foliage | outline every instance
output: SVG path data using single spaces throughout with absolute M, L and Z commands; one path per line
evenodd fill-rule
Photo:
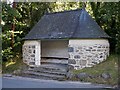
M 102 28 L 107 32 L 109 36 L 111 36 L 110 42 L 111 50 L 112 52 L 116 50 L 120 52 L 118 49 L 120 49 L 120 39 L 118 39 L 120 36 L 120 32 L 119 34 L 120 30 L 120 27 L 119 29 L 120 25 L 120 17 L 119 15 L 120 11 L 119 13 L 120 9 L 120 3 L 116 2 L 111 2 L 113 3 L 109 2 L 101 3 L 99 2 L 95 3 L 91 2 L 90 4 L 92 8 L 93 13 L 95 17 L 95 19 Z
M 35 3 L 35 2 L 30 3 L 16 2 L 16 8 L 11 7 L 11 5 L 6 3 L 2 3 L 2 22 L 4 23 L 1 23 L 3 27 L 2 30 L 2 43 L 3 49 L 2 53 L 4 62 L 6 59 L 6 61 L 10 59 L 15 56 L 17 55 L 15 54 L 21 53 L 22 44 L 23 44 L 22 38 L 27 34 L 38 21 L 45 13 L 56 12 L 60 11 L 76 9 L 84 7 L 82 2 L 50 2 L 39 2 Z M 106 2 L 87 2 L 86 4 L 86 8 L 89 13 L 93 16 L 98 23 L 112 38 L 110 39 L 111 49 L 112 52 L 115 52 L 115 49 L 119 54 L 120 52 L 120 28 L 119 30 L 120 24 L 120 17 L 119 13 L 120 9 L 120 4 L 115 2 L 114 3 Z M 12 39 L 12 34 L 14 34 L 14 44 L 12 48 L 12 43 L 13 37 Z M 15 24 L 15 28 L 14 32 L 12 29 L 12 25 Z
M 22 39 L 30 30 L 38 21 L 42 15 L 44 15 L 46 11 L 49 6 L 49 3 L 16 3 L 16 8 L 10 7 L 12 6 L 6 3 L 2 3 L 2 21 L 4 22 L 2 30 L 3 32 L 2 36 L 3 40 L 2 39 L 3 52 L 2 50 L 3 60 L 5 61 L 9 60 L 14 57 L 17 53 L 21 53 L 21 49 L 22 45 L 23 44 Z M 14 45 L 12 48 L 12 34 L 14 34 Z M 12 24 L 15 24 L 15 31 L 13 32 L 12 28 Z
M 49 12 L 58 12 L 68 10 L 80 9 L 82 6 L 82 1 L 81 3 L 79 2 L 54 2 L 56 3 L 51 3 L 50 5 Z

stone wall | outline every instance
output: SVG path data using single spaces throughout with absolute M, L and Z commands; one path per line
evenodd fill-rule
M 109 43 L 107 39 L 81 39 L 77 40 L 70 40 L 69 43 L 68 51 L 69 53 L 69 58 L 68 62 L 70 70 L 71 68 L 74 69 L 72 68 L 77 69 L 81 69 L 87 67 L 92 67 L 92 66 L 97 64 L 105 60 L 106 60 L 107 56 L 109 56 Z
M 27 64 L 27 65 L 34 66 L 39 66 L 40 65 L 41 53 L 41 48 L 40 50 L 41 44 L 40 46 L 40 41 L 25 41 L 23 47 L 22 46 L 23 56 L 23 62 Z
M 92 67 L 94 65 L 98 64 L 103 61 L 106 60 L 107 56 L 109 56 L 109 43 L 107 39 L 81 39 L 77 40 L 69 40 L 68 51 L 67 53 L 67 43 L 65 43 L 65 49 L 66 55 L 64 56 L 63 54 L 65 53 L 61 52 L 61 49 L 54 49 L 52 50 L 57 50 L 59 53 L 55 54 L 61 56 L 63 55 L 65 58 L 65 56 L 68 57 L 67 55 L 69 55 L 69 57 L 68 64 L 70 69 L 81 69 L 87 67 Z M 39 66 L 41 63 L 41 52 L 42 52 L 44 55 L 42 56 L 47 55 L 52 55 L 54 54 L 52 52 L 50 47 L 45 47 L 47 48 L 49 49 L 46 49 L 45 48 L 44 46 L 47 45 L 45 44 L 44 43 L 42 47 L 41 45 L 41 41 L 35 41 L 29 40 L 31 41 L 25 41 L 22 49 L 23 51 L 23 62 L 31 66 Z M 44 50 L 45 51 L 47 52 L 47 54 L 44 54 L 44 53 L 46 53 L 41 51 L 41 46 Z M 48 54 L 48 53 L 48 51 L 46 50 L 50 50 L 50 51 L 52 54 Z M 51 44 L 53 46 L 55 46 L 52 43 Z M 49 46 L 50 44 L 47 44 Z M 62 45 L 57 45 L 60 46 Z M 60 53 L 61 53 L 62 54 L 58 54 Z

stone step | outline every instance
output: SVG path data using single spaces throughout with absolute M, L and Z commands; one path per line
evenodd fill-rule
M 32 71 L 40 73 L 45 73 L 57 75 L 64 75 L 65 76 L 67 72 L 65 71 L 55 71 L 43 70 L 30 70 L 28 71 Z
M 43 59 L 42 58 L 41 63 L 46 63 L 53 64 L 51 63 L 55 64 L 53 63 L 58 64 L 68 64 L 68 59 Z
M 63 75 L 57 75 L 45 73 L 40 73 L 32 71 L 26 71 L 25 70 L 24 75 L 28 75 L 28 76 L 40 78 L 49 79 L 60 80 L 64 80 L 65 78 L 65 76 Z
M 25 75 L 36 78 L 41 78 L 44 79 L 42 78 L 47 79 L 51 79 L 60 80 L 64 80 L 66 76 L 67 70 L 67 68 L 68 64 L 57 64 L 59 63 L 55 64 L 56 63 L 52 64 L 43 64 L 38 67 L 31 67 L 25 72 L 24 73 Z
M 60 72 L 58 71 L 62 72 L 66 72 L 67 70 L 67 64 L 42 64 L 41 66 L 37 67 L 30 67 L 28 70 L 43 71 L 47 71 L 45 70 L 50 71 L 51 71 L 58 72 L 56 71 Z

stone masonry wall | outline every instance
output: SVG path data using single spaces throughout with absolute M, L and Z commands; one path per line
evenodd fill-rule
M 40 55 L 41 51 L 40 46 L 40 41 L 25 41 L 22 49 L 23 53 L 23 62 L 30 66 L 39 66 L 40 65 L 41 53 Z
M 107 39 L 82 39 L 78 40 L 70 40 L 69 43 L 68 51 L 69 53 L 69 58 L 68 63 L 69 65 L 69 69 L 73 68 L 76 69 L 81 69 L 87 67 L 92 67 L 92 66 L 97 64 L 105 60 L 106 60 L 107 56 L 109 56 L 109 43 Z

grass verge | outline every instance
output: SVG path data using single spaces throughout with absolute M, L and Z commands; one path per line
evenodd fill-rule
M 2 73 L 5 74 L 12 74 L 15 70 L 19 70 L 23 68 L 22 67 L 25 65 L 22 60 L 21 55 L 19 55 L 15 57 L 7 62 L 3 62 L 2 65 Z
M 102 84 L 117 85 L 118 81 L 118 60 L 117 55 L 113 54 L 112 54 L 107 58 L 108 59 L 103 62 L 90 68 L 85 68 L 81 70 L 73 70 L 73 73 L 76 74 L 83 72 L 84 72 L 91 75 L 95 76 L 97 77 L 91 78 L 86 78 L 81 81 L 96 83 Z M 111 77 L 110 79 L 105 79 L 99 76 L 103 73 L 108 73 L 112 76 Z

